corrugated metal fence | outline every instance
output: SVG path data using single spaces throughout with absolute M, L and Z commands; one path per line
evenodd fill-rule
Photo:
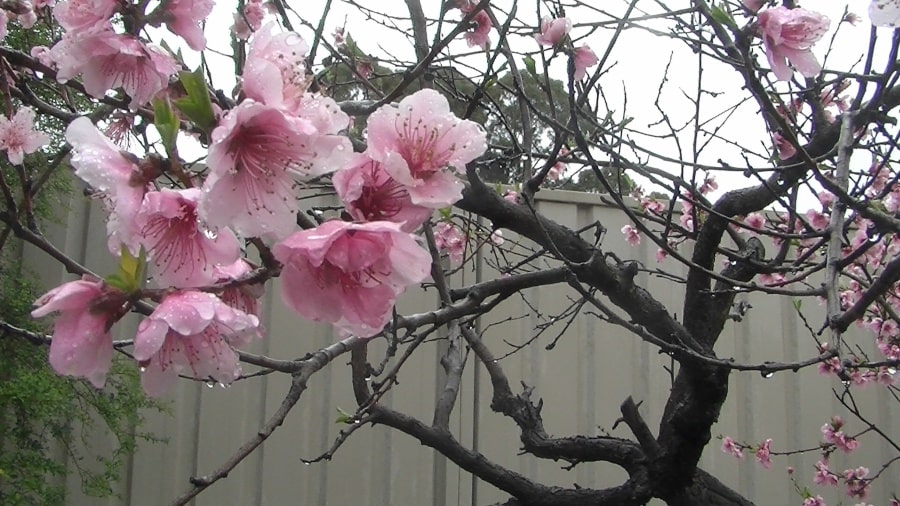
M 501 491 L 482 483 L 406 435 L 380 427 L 361 429 L 341 448 L 332 462 L 304 465 L 300 458 L 314 458 L 329 447 L 341 428 L 335 421 L 339 408 L 354 411 L 348 358 L 342 357 L 311 379 L 309 388 L 284 424 L 263 447 L 194 501 L 198 505 L 454 505 L 489 504 L 507 499 Z M 669 391 L 671 360 L 639 340 L 583 311 L 551 351 L 545 349 L 562 329 L 561 321 L 528 344 L 540 326 L 569 306 L 577 294 L 565 285 L 528 289 L 524 298 L 511 298 L 481 324 L 487 341 L 497 356 L 514 350 L 509 344 L 526 346 L 501 361 L 512 385 L 526 384 L 535 387 L 534 395 L 544 399 L 544 423 L 550 434 L 609 434 L 631 437 L 624 426 L 612 431 L 622 400 L 632 394 L 652 428 L 657 424 Z M 290 380 L 276 373 L 239 382 L 228 389 L 209 388 L 202 382 L 181 381 L 171 398 L 171 414 L 148 412 L 146 428 L 168 442 L 142 445 L 129 461 L 117 489 L 120 497 L 102 501 L 82 496 L 76 475 L 68 480 L 69 505 L 122 504 L 137 506 L 166 504 L 189 489 L 188 477 L 212 472 L 257 431 L 280 404 Z M 841 384 L 823 381 L 813 369 L 763 378 L 757 373 L 733 373 L 729 399 L 714 434 L 729 434 L 739 441 L 756 442 L 771 436 L 774 451 L 815 447 L 820 439 L 819 428 L 839 407 L 830 389 Z M 519 456 L 518 432 L 509 420 L 489 411 L 490 384 L 471 356 L 451 426 L 456 437 L 497 462 L 546 484 L 600 486 L 622 483 L 625 472 L 606 464 L 583 464 L 567 471 L 558 463 Z M 790 361 L 814 355 L 814 346 L 788 297 L 748 297 L 753 308 L 744 322 L 729 323 L 717 348 L 718 355 L 743 362 Z M 802 503 L 785 469 L 792 465 L 799 486 L 810 485 L 817 452 L 775 458 L 773 469 L 764 471 L 748 456 L 743 463 L 721 453 L 716 440 L 712 442 L 701 465 L 760 505 L 785 505 Z M 612 232 L 603 248 L 655 266 L 653 245 L 646 241 L 632 249 L 617 236 L 624 216 L 602 205 L 597 195 L 549 191 L 539 193 L 538 209 L 549 218 L 576 228 L 600 221 Z M 290 312 L 270 290 L 265 301 L 264 320 L 269 336 L 247 351 L 283 358 L 298 357 L 334 342 L 330 327 L 304 322 Z M 429 421 L 443 369 L 438 365 L 443 343 L 427 342 L 402 369 L 397 387 L 382 402 Z M 102 214 L 83 201 L 75 201 L 66 225 L 53 233 L 57 246 L 103 274 L 110 270 Z M 897 436 L 898 403 L 875 385 L 859 397 L 872 422 Z M 857 454 L 832 457 L 833 469 L 882 463 L 895 454 L 875 437 L 865 436 Z M 636 279 L 675 312 L 681 312 L 681 286 L 643 273 Z M 71 277 L 42 253 L 28 255 L 49 286 Z M 431 292 L 407 294 L 398 306 L 403 314 L 432 310 L 436 301 Z M 897 475 L 883 477 L 868 502 L 885 506 Z M 95 450 L 110 446 L 109 435 L 94 432 L 89 438 Z M 810 300 L 802 308 L 820 325 L 823 312 Z M 466 271 L 452 278 L 457 286 L 475 282 L 475 271 Z M 121 338 L 132 337 L 135 323 L 118 326 Z M 482 263 L 484 280 L 496 275 L 488 260 Z M 863 430 L 861 422 L 850 420 L 849 431 Z M 662 267 L 684 272 L 671 261 Z M 829 504 L 835 504 L 840 496 L 836 489 Z

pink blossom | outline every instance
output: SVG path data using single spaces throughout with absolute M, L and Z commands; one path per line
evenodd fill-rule
M 856 26 L 862 21 L 862 17 L 855 13 L 851 12 L 847 12 L 844 16 L 841 21 L 849 23 L 852 26 Z
M 760 9 L 766 2 L 766 0 L 742 0 L 742 4 L 743 4 L 745 8 L 754 13 L 760 10 Z
M 852 498 L 866 499 L 868 493 L 868 488 L 871 481 L 864 478 L 869 474 L 869 469 L 861 466 L 854 469 L 847 469 L 842 473 L 847 489 L 847 495 Z
M 293 114 L 297 114 L 309 83 L 306 73 L 305 57 L 310 47 L 299 34 L 292 32 L 276 33 L 277 23 L 270 22 L 256 32 L 251 39 L 245 67 L 242 76 L 242 90 L 247 97 L 271 106 L 283 107 Z M 334 106 L 332 113 L 347 117 Z M 346 121 L 342 121 L 340 128 L 346 127 Z
M 502 232 L 503 231 L 498 229 L 493 231 L 490 235 L 490 240 L 494 245 L 499 246 L 503 245 L 505 242 Z
M 389 174 L 397 181 L 407 187 L 413 203 L 430 208 L 446 207 L 460 198 L 462 185 L 453 175 L 454 171 L 464 170 L 465 166 L 486 151 L 486 135 L 480 125 L 471 121 L 458 119 L 450 110 L 447 100 L 433 89 L 423 89 L 403 99 L 398 106 L 383 106 L 368 118 L 368 153 L 371 158 L 382 163 Z
M 514 204 L 518 204 L 519 193 L 513 190 L 507 190 L 503 195 L 503 199 Z
M 53 9 L 53 15 L 62 27 L 71 33 L 86 30 L 97 25 L 106 25 L 114 13 L 119 7 L 119 3 L 115 0 L 64 0 L 57 3 Z
M 641 237 L 638 229 L 637 229 L 631 225 L 626 225 L 621 228 L 622 233 L 625 237 L 626 242 L 631 246 L 636 246 L 640 244 Z
M 869 6 L 868 12 L 873 26 L 882 26 L 895 27 L 900 25 L 900 4 L 892 0 L 872 0 Z
M 473 47 L 477 46 L 486 49 L 490 43 L 489 34 L 492 27 L 492 23 L 489 15 L 484 9 L 475 14 L 471 21 L 474 25 L 473 29 L 466 32 L 464 36 L 467 42 L 469 47 Z
M 111 364 L 113 349 L 110 328 L 121 315 L 120 311 L 127 297 L 101 281 L 85 276 L 82 280 L 65 283 L 40 297 L 35 303 L 36 308 L 30 315 L 36 319 L 57 312 L 49 355 L 50 364 L 58 374 L 71 376 L 86 377 L 96 388 L 102 388 Z
M 813 497 L 807 497 L 804 501 L 802 506 L 827 506 L 825 500 L 819 495 Z
M 821 485 L 825 485 L 836 486 L 838 483 L 838 479 L 835 473 L 830 471 L 827 464 L 827 460 L 818 460 L 815 465 L 815 471 L 813 479 L 814 483 Z
M 664 249 L 662 248 L 658 248 L 655 257 L 657 262 L 660 263 L 664 261 L 668 256 L 668 252 Z
M 743 459 L 743 449 L 729 436 L 724 436 L 723 441 L 721 447 L 721 451 L 724 453 L 729 454 L 739 459 Z
M 154 46 L 148 46 L 133 36 L 116 34 L 107 27 L 97 26 L 81 32 L 67 32 L 64 38 L 51 49 L 51 54 L 58 68 L 57 79 L 64 82 L 81 73 L 86 93 L 98 98 L 105 97 L 107 91 L 121 86 L 131 98 L 130 109 L 135 110 L 147 103 L 161 90 L 168 86 L 168 79 L 179 69 L 171 56 Z
M 549 170 L 547 175 L 547 179 L 551 181 L 557 181 L 563 175 L 565 171 L 566 165 L 561 159 L 564 157 L 568 156 L 569 152 L 568 148 L 562 147 L 557 155 L 557 159 L 554 165 Z
M 401 224 L 404 231 L 413 232 L 433 214 L 432 209 L 412 204 L 407 188 L 396 181 L 385 170 L 381 163 L 360 154 L 354 156 L 349 166 L 335 173 L 332 178 L 334 186 L 350 215 L 354 219 L 360 221 L 389 221 Z
M 586 75 L 586 69 L 598 64 L 599 60 L 597 56 L 588 45 L 582 45 L 575 50 L 574 57 L 574 80 L 580 80 Z
M 744 225 L 753 229 L 760 230 L 764 229 L 766 221 L 764 216 L 759 213 L 751 213 L 745 217 L 743 221 Z
M 49 143 L 49 138 L 45 133 L 34 130 L 34 110 L 29 107 L 20 107 L 10 120 L 0 113 L 0 150 L 5 150 L 10 163 L 14 165 L 21 165 L 24 160 L 24 154 L 34 153 L 38 148 Z
M 38 45 L 31 48 L 29 54 L 34 58 L 40 63 L 46 67 L 50 68 L 54 68 L 55 66 L 49 47 L 43 46 Z
M 796 155 L 797 152 L 795 147 L 778 132 L 774 132 L 772 136 L 773 143 L 778 153 L 778 158 L 781 160 L 786 160 L 791 158 Z
M 344 27 L 336 27 L 332 35 L 334 39 L 334 43 L 336 47 L 340 47 L 345 45 Z
M 259 30 L 267 13 L 267 9 L 262 0 L 249 0 L 245 5 L 242 12 L 237 12 L 234 16 L 234 23 L 231 28 L 232 33 L 240 40 L 247 40 L 255 31 Z
M 646 211 L 656 215 L 662 215 L 666 208 L 663 203 L 655 199 L 644 197 L 640 200 L 641 207 Z
M 258 318 L 230 307 L 212 294 L 193 291 L 180 291 L 167 295 L 149 317 L 140 323 L 134 342 L 134 357 L 142 366 L 142 386 L 149 395 L 157 397 L 165 394 L 175 382 L 177 375 L 190 369 L 190 374 L 195 378 L 229 384 L 240 376 L 240 365 L 236 354 L 229 343 L 229 339 L 245 339 L 246 334 L 255 335 L 259 324 Z
M 206 48 L 206 41 L 201 24 L 209 15 L 212 11 L 214 4 L 214 0 L 170 0 L 166 5 L 164 17 L 167 28 L 173 33 L 182 37 L 193 50 L 200 51 Z
M 760 283 L 766 286 L 776 286 L 780 285 L 784 283 L 785 279 L 784 275 L 780 273 L 761 273 L 758 278 Z
M 226 305 L 258 318 L 261 313 L 261 306 L 260 299 L 265 293 L 265 286 L 261 283 L 243 283 L 225 288 L 218 296 Z M 251 265 L 243 259 L 239 259 L 231 265 L 216 265 L 213 270 L 217 283 L 229 282 L 243 278 L 252 272 Z M 258 337 L 258 334 L 250 333 L 233 336 L 228 342 L 234 346 L 243 346 L 249 343 L 250 338 Z M 258 330 L 264 331 L 261 322 Z
M 830 25 L 829 19 L 821 14 L 800 8 L 790 9 L 783 6 L 778 6 L 761 11 L 758 15 L 759 29 L 764 41 L 767 57 L 773 72 L 778 80 L 786 81 L 791 79 L 793 72 L 788 65 L 788 61 L 806 77 L 815 77 L 821 70 L 821 66 L 810 50 L 811 46 L 823 37 Z
M 807 219 L 809 223 L 815 230 L 820 231 L 825 230 L 829 226 L 830 222 L 830 217 L 814 209 L 809 209 L 805 214 Z
M 772 465 L 770 454 L 770 446 L 772 442 L 771 437 L 759 445 L 755 455 L 757 462 L 765 469 L 770 469 Z
M 540 34 L 534 36 L 536 40 L 541 46 L 551 47 L 559 44 L 572 28 L 572 21 L 567 17 L 556 18 L 551 20 L 549 17 L 544 17 L 541 22 Z
M 75 174 L 104 196 L 110 215 L 107 225 L 110 252 L 118 255 L 122 243 L 129 243 L 134 232 L 133 220 L 140 207 L 147 185 L 154 175 L 143 175 L 135 160 L 128 158 L 85 117 L 79 117 L 70 124 L 66 131 L 66 140 L 72 145 L 73 153 L 70 164 L 75 168 Z
M 215 235 L 200 228 L 197 213 L 197 204 L 201 197 L 201 190 L 196 188 L 181 190 L 164 189 L 147 193 L 135 220 L 136 235 L 133 239 L 148 251 L 153 279 L 161 286 L 173 286 L 181 288 L 205 286 L 216 281 L 213 269 L 217 265 L 228 265 L 234 263 L 240 255 L 240 246 L 233 232 L 227 228 L 220 228 Z M 139 249 L 136 243 L 133 250 Z
M 5 9 L 0 9 L 0 41 L 2 41 L 6 36 L 8 32 L 7 25 L 9 21 L 9 15 Z
M 829 192 L 823 189 L 817 196 L 820 203 L 827 209 L 831 207 L 834 204 L 836 197 L 834 194 Z
M 403 232 L 398 224 L 389 222 L 349 223 L 333 219 L 313 229 L 296 232 L 273 248 L 274 257 L 284 265 L 282 273 L 282 292 L 285 302 L 300 315 L 311 320 L 330 322 L 340 330 L 363 337 L 369 337 L 379 333 L 390 319 L 396 298 L 410 285 L 421 282 L 430 274 L 431 257 L 412 235 Z
M 884 386 L 890 386 L 895 384 L 898 380 L 896 373 L 896 369 L 893 369 L 886 366 L 880 366 L 876 374 L 876 381 L 880 384 Z
M 210 172 L 203 185 L 204 193 L 200 206 L 200 216 L 210 227 L 229 226 L 238 233 L 247 236 L 271 235 L 283 238 L 295 228 L 297 206 L 294 188 L 296 175 L 303 178 L 317 176 L 335 170 L 343 164 L 352 150 L 346 137 L 332 135 L 318 135 L 316 128 L 309 122 L 286 115 L 280 110 L 247 99 L 229 112 L 213 132 L 209 156 Z
M 706 178 L 698 189 L 698 191 L 701 195 L 705 195 L 712 191 L 718 190 L 718 184 L 715 180 L 715 176 L 710 176 Z
M 839 416 L 835 416 L 830 423 L 824 424 L 821 429 L 825 442 L 833 444 L 845 453 L 850 453 L 859 447 L 859 443 L 856 439 L 846 435 L 842 430 L 843 422 Z
M 463 259 L 465 249 L 467 242 L 467 237 L 459 228 L 448 222 L 441 222 L 435 227 L 434 232 L 436 247 L 441 251 L 447 252 L 449 256 L 451 264 L 457 266 L 461 264 Z

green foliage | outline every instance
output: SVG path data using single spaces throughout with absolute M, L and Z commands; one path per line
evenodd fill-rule
M 49 366 L 47 345 L 36 344 L 15 333 L 0 331 L 0 506 L 61 505 L 65 503 L 65 483 L 70 472 L 79 476 L 85 494 L 96 497 L 113 495 L 125 461 L 139 440 L 153 440 L 152 436 L 141 431 L 141 410 L 162 408 L 159 404 L 144 397 L 140 388 L 138 374 L 129 360 L 117 360 L 109 374 L 106 388 L 102 392 L 83 381 L 58 376 Z M 0 173 L 16 198 L 19 222 L 24 222 L 23 176 L 32 187 L 40 189 L 29 201 L 36 223 L 64 221 L 68 201 L 74 185 L 66 166 L 55 154 L 64 144 L 65 124 L 54 118 L 39 114 L 35 126 L 51 137 L 50 147 L 26 156 L 24 167 L 13 167 L 4 160 L 0 161 Z M 37 277 L 22 266 L 22 245 L 0 226 L 0 320 L 17 327 L 39 333 L 49 331 L 29 318 L 33 301 L 45 291 L 36 281 Z M 43 100 L 57 107 L 86 110 L 91 107 L 89 100 L 57 95 L 21 74 L 22 85 L 27 86 Z M 46 29 L 23 30 L 11 29 L 4 43 L 12 47 L 27 48 L 37 45 L 49 45 L 53 37 Z M 92 434 L 106 434 L 104 448 L 92 448 L 87 437 Z M 6 200 L 0 198 L 0 212 L 8 212 Z M 125 266 L 130 275 L 136 273 L 133 263 Z
M 186 92 L 186 97 L 175 99 L 175 107 L 195 124 L 206 132 L 211 133 L 216 124 L 216 121 L 204 76 L 198 71 L 196 72 L 183 72 L 179 74 L 180 81 Z M 175 133 L 178 127 L 174 114 L 169 121 L 175 121 Z
M 104 390 L 100 391 L 83 381 L 57 376 L 47 363 L 47 346 L 37 345 L 12 334 L 0 334 L 0 463 L 0 504 L 6 506 L 63 504 L 65 475 L 73 471 L 79 473 L 84 494 L 100 497 L 114 494 L 113 484 L 119 477 L 126 457 L 134 451 L 137 440 L 154 440 L 152 435 L 139 431 L 142 409 L 162 409 L 159 404 L 144 397 L 135 368 L 126 360 L 116 360 Z M 22 328 L 39 332 L 44 330 L 30 319 L 31 303 L 41 293 L 33 279 L 9 253 L 0 256 L 0 313 L 5 321 Z M 109 454 L 93 455 L 87 435 L 108 433 L 115 449 Z

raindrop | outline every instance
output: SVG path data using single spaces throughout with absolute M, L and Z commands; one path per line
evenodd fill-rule
M 875 243 L 880 241 L 881 239 L 881 234 L 876 234 L 869 237 L 868 238 L 869 242 Z
M 139 369 L 140 372 L 142 373 L 146 372 L 147 368 L 146 366 L 140 366 Z
M 851 383 L 850 380 L 842 380 L 841 382 L 843 386 L 848 387 L 849 387 Z
M 373 378 L 370 374 L 369 376 L 366 376 L 365 379 L 366 382 L 370 382 L 374 379 Z
M 211 381 L 207 381 L 206 384 L 207 387 L 211 389 L 212 388 L 215 386 L 215 382 Z
M 229 387 L 232 385 L 223 383 L 219 382 L 221 383 L 218 383 L 219 387 L 220 387 L 223 389 L 231 388 Z
M 770 370 L 762 370 L 760 374 L 764 379 L 768 379 L 773 377 L 774 376 L 774 372 Z
M 897 369 L 893 367 L 889 367 L 887 370 L 887 372 L 891 375 L 893 375 L 897 373 Z

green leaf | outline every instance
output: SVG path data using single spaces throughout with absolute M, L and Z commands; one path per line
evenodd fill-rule
M 737 25 L 729 12 L 726 11 L 717 5 L 713 5 L 710 10 L 711 16 L 713 20 L 723 25 L 733 29 L 738 29 Z
M 126 293 L 132 293 L 138 291 L 143 285 L 145 280 L 146 264 L 146 250 L 142 247 L 137 258 L 132 254 L 124 244 L 121 247 L 120 261 L 116 273 L 106 277 L 104 281 L 109 285 Z
M 350 424 L 354 423 L 355 417 L 354 415 L 346 411 L 339 407 L 337 407 L 338 415 L 334 423 L 341 424 Z
M 443 208 L 439 210 L 439 213 L 441 217 L 441 219 L 446 221 L 451 219 L 452 217 L 452 209 L 448 207 L 447 208 Z
M 535 76 L 537 75 L 536 71 L 535 60 L 530 56 L 526 56 L 524 59 L 524 63 L 526 68 L 531 75 Z
M 793 302 L 793 304 L 796 310 L 799 311 L 801 310 L 802 303 L 802 299 L 795 299 Z
M 176 140 L 180 125 L 180 123 L 168 100 L 163 98 L 153 100 L 154 116 L 154 125 L 159 133 L 167 154 L 171 155 L 174 149 Z
M 197 126 L 209 133 L 215 125 L 215 118 L 211 102 L 205 81 L 199 70 L 196 72 L 182 72 L 179 76 L 181 82 L 187 94 L 186 97 L 175 100 L 174 105 L 180 111 Z

